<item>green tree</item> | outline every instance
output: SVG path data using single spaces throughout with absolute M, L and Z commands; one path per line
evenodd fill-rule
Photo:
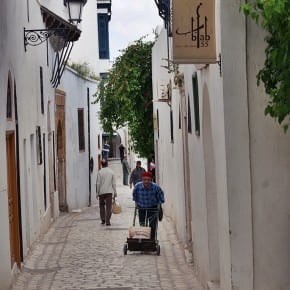
M 265 90 L 269 97 L 268 103 L 265 109 L 265 113 L 278 120 L 280 124 L 283 122 L 283 127 L 285 131 L 287 130 L 290 122 L 289 118 L 290 110 L 290 54 L 290 0 L 254 0 L 249 3 L 244 3 L 241 7 L 246 16 L 249 16 L 255 20 L 261 27 L 267 31 L 265 39 L 266 44 L 265 55 L 266 56 L 264 66 L 259 72 L 257 76 L 258 86 L 262 81 L 266 89 Z
M 143 37 L 123 50 L 121 54 L 115 61 L 106 79 L 101 81 L 97 95 L 96 102 L 100 101 L 101 107 L 100 116 L 100 120 L 105 131 L 111 134 L 118 129 L 126 125 L 128 125 L 130 135 L 132 139 L 133 147 L 134 151 L 138 153 L 141 157 L 150 157 L 154 151 L 153 134 L 153 121 L 152 90 L 152 76 L 151 59 L 153 42 L 149 41 L 145 42 Z

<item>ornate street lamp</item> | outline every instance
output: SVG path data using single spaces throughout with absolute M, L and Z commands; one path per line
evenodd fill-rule
M 47 28 L 43 29 L 36 29 L 28 30 L 24 28 L 24 40 L 25 52 L 27 45 L 37 46 L 47 40 L 50 36 L 55 35 L 65 38 L 69 35 L 69 39 L 72 39 L 71 35 L 79 34 L 81 33 L 74 33 L 74 31 L 78 31 L 77 24 L 81 22 L 82 10 L 84 5 L 86 4 L 87 0 L 64 0 L 64 4 L 67 6 L 69 15 L 69 23 L 65 21 L 57 15 L 47 9 L 43 6 L 41 6 L 41 10 L 43 17 L 45 23 Z M 74 36 L 72 40 L 75 41 L 76 37 Z
M 87 1 L 88 0 L 65 0 L 65 4 L 68 6 L 69 18 L 69 22 L 76 25 L 81 22 L 82 18 L 81 19 L 82 11 L 82 10 Z
M 87 1 L 88 0 L 64 0 L 64 4 L 68 10 L 69 17 L 68 22 L 42 5 L 40 8 L 43 20 L 46 28 L 42 29 L 32 29 L 28 30 L 24 28 L 24 49 L 27 50 L 27 46 L 37 46 L 46 41 L 47 59 L 47 65 L 48 63 L 48 38 L 55 53 L 55 57 L 53 63 L 51 82 L 54 88 L 60 83 L 61 77 L 73 46 L 73 43 L 79 39 L 81 32 L 77 26 L 81 21 L 82 10 Z

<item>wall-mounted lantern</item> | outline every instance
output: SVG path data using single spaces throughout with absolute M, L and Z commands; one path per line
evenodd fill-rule
M 67 20 L 71 23 L 76 25 L 82 21 L 82 12 L 83 8 L 87 1 L 88 0 L 65 0 L 65 4 L 67 5 L 69 14 L 69 19 Z
M 27 45 L 36 46 L 46 41 L 49 37 L 53 35 L 57 35 L 63 38 L 67 37 L 68 34 L 72 35 L 73 30 L 77 30 L 76 25 L 81 22 L 82 11 L 85 4 L 86 4 L 87 0 L 63 0 L 68 9 L 69 19 L 68 18 L 69 23 L 65 21 L 60 17 L 49 10 L 43 6 L 41 6 L 41 10 L 46 27 L 45 29 L 36 29 L 28 30 L 24 28 L 24 42 L 25 52 Z M 46 21 L 48 17 L 51 21 Z M 75 39 L 72 40 L 75 41 Z
M 46 28 L 40 29 L 32 29 L 28 30 L 24 28 L 24 49 L 27 50 L 27 46 L 37 46 L 46 41 L 47 59 L 47 66 L 49 62 L 48 43 L 49 38 L 52 46 L 52 47 L 55 52 L 55 57 L 53 63 L 51 83 L 55 88 L 59 83 L 67 61 L 71 52 L 74 41 L 79 39 L 81 32 L 77 27 L 77 24 L 81 22 L 82 18 L 81 17 L 83 6 L 86 4 L 87 0 L 63 0 L 68 10 L 69 17 L 68 22 L 42 5 L 40 8 L 43 20 Z

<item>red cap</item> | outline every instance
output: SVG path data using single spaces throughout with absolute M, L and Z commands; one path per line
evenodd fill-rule
M 142 177 L 152 177 L 152 174 L 150 172 L 146 171 L 142 173 Z

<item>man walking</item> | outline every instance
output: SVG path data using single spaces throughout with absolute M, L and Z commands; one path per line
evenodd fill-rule
M 99 197 L 99 203 L 101 223 L 104 225 L 105 223 L 108 227 L 109 226 L 111 225 L 110 220 L 112 213 L 112 198 L 117 196 L 116 187 L 116 179 L 114 173 L 108 166 L 108 161 L 106 160 L 101 160 L 102 168 L 98 173 L 97 175 L 96 188 L 96 194 L 98 199 Z
M 141 161 L 137 161 L 136 163 L 136 167 L 135 168 L 131 173 L 129 182 L 130 186 L 131 189 L 132 187 L 132 183 L 134 187 L 137 183 L 142 181 L 142 173 L 146 171 L 145 170 L 142 166 L 141 168 Z
M 124 157 L 122 161 L 123 177 L 123 185 L 129 185 L 128 183 L 128 179 L 130 171 L 130 167 L 128 161 L 127 162 L 127 157 L 125 154 Z
M 121 162 L 121 164 L 123 160 L 125 155 L 125 146 L 121 143 L 119 146 L 120 158 Z
M 146 218 L 149 222 L 149 226 L 151 227 L 151 239 L 154 239 L 156 236 L 158 212 L 158 206 L 164 202 L 164 194 L 161 188 L 157 184 L 152 182 L 152 173 L 145 171 L 142 175 L 142 181 L 136 184 L 133 190 L 133 200 L 136 204 L 138 208 L 139 220 L 140 226 L 145 226 L 146 222 Z

